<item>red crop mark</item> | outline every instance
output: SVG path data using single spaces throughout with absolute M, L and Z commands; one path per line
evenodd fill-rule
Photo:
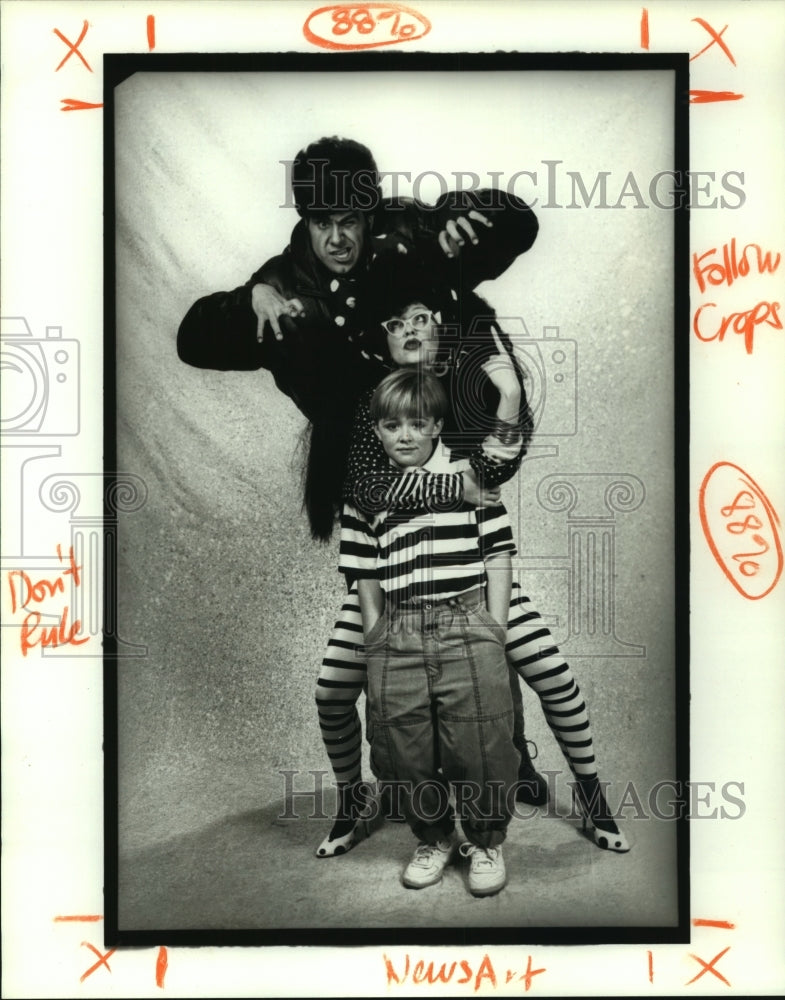
M 640 27 L 640 35 L 641 39 L 640 43 L 642 48 L 648 50 L 649 48 L 649 13 L 647 8 L 642 8 Z
M 102 920 L 102 915 L 97 915 L 92 914 L 88 915 L 59 915 L 54 917 L 54 922 L 96 922 Z
M 779 519 L 766 495 L 754 480 L 738 466 L 727 462 L 717 462 L 707 473 L 700 488 L 699 499 L 699 512 L 704 533 L 713 555 L 727 577 L 742 596 L 752 600 L 760 599 L 772 591 L 781 576 L 783 565 L 783 553 L 778 531 Z
M 155 19 L 154 15 L 148 15 L 146 21 L 148 47 L 151 52 L 155 47 Z
M 156 970 L 155 974 L 156 986 L 163 989 L 164 987 L 164 979 L 168 966 L 168 958 L 167 949 L 164 947 L 160 947 L 158 953 L 156 964 Z
M 689 103 L 701 103 L 722 102 L 739 100 L 744 98 L 744 94 L 727 91 L 699 90 L 689 90 Z
M 303 34 L 308 41 L 319 47 L 336 50 L 354 50 L 391 45 L 424 37 L 431 29 L 430 21 L 417 11 L 400 3 L 371 3 L 360 5 L 343 4 L 321 7 L 311 13 L 303 26 Z
M 695 60 L 714 44 L 718 44 L 725 53 L 732 64 L 736 66 L 735 60 L 731 52 L 721 37 L 728 28 L 727 24 L 718 32 L 702 18 L 692 18 L 693 22 L 700 24 L 712 37 L 710 42 L 694 56 L 690 57 L 690 61 Z
M 72 55 L 78 55 L 85 67 L 92 73 L 92 69 L 79 49 L 81 43 L 85 37 L 88 30 L 88 21 L 84 20 L 82 30 L 75 44 L 67 38 L 57 29 L 53 29 L 54 33 L 69 47 L 69 51 L 56 68 L 55 72 L 59 71 Z
M 703 966 L 700 972 L 684 985 L 690 985 L 709 971 L 723 982 L 730 987 L 731 983 L 714 967 L 718 960 L 726 954 L 730 950 L 730 946 L 728 946 L 707 963 L 697 956 L 691 953 L 690 956 Z
M 729 921 L 721 920 L 715 920 L 704 918 L 694 918 L 692 922 L 694 927 L 708 927 L 724 929 L 735 929 L 735 924 Z
M 61 102 L 63 106 L 60 110 L 64 112 L 78 110 L 98 109 L 103 107 L 103 103 L 94 103 L 82 101 L 77 99 L 63 98 Z
M 651 950 L 647 950 L 648 964 L 648 978 L 650 983 L 653 983 L 654 979 L 653 954 Z
M 103 954 L 94 946 L 88 942 L 83 941 L 82 945 L 92 950 L 99 960 L 84 973 L 80 978 L 80 982 L 82 982 L 99 968 L 103 965 L 111 973 L 111 969 L 108 963 L 108 958 L 112 956 L 117 948 L 110 949 L 107 953 Z

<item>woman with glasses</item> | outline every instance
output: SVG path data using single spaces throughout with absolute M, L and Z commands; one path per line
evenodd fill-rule
M 490 306 L 472 291 L 458 290 L 460 273 L 445 274 L 445 264 L 421 248 L 405 252 L 379 254 L 371 266 L 363 296 L 363 349 L 391 367 L 423 366 L 442 378 L 451 405 L 441 436 L 454 454 L 469 459 L 474 474 L 463 473 L 459 489 L 449 474 L 394 472 L 376 435 L 369 411 L 370 392 L 359 402 L 348 466 L 346 493 L 348 501 L 365 513 L 422 508 L 444 510 L 461 498 L 478 506 L 498 501 L 500 486 L 515 475 L 530 443 L 533 423 L 519 366 L 515 363 L 510 339 L 500 329 Z M 521 676 L 539 697 L 546 719 L 574 775 L 576 798 L 597 846 L 622 853 L 630 847 L 612 818 L 598 780 L 589 721 L 580 689 L 539 614 L 514 582 L 507 626 L 506 656 L 514 676 L 511 687 L 516 713 L 514 742 L 521 755 L 518 800 L 540 805 L 547 802 L 547 785 L 531 764 L 523 732 L 523 708 L 517 676 Z M 323 859 L 344 853 L 354 846 L 366 788 L 361 779 L 362 732 L 356 704 L 365 682 L 362 622 L 355 584 L 351 586 L 328 646 L 317 684 L 316 699 L 322 736 L 339 787 L 339 809 L 333 828 L 316 850 Z

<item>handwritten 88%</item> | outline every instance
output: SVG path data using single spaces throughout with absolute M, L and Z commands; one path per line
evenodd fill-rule
M 415 35 L 417 28 L 412 22 L 400 25 L 401 14 L 394 9 L 381 11 L 375 19 L 368 8 L 364 7 L 354 8 L 339 8 L 333 11 L 332 16 L 333 25 L 332 30 L 333 35 L 346 35 L 355 28 L 359 34 L 371 34 L 384 19 L 394 18 L 390 26 L 390 35 L 404 39 Z
M 311 14 L 304 25 L 304 32 L 309 41 L 319 46 L 334 49 L 351 49 L 383 46 L 420 38 L 430 30 L 430 23 L 417 11 L 399 4 L 372 3 L 364 5 L 336 5 L 320 8 Z

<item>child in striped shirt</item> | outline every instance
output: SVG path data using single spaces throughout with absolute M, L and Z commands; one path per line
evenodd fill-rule
M 378 779 L 398 788 L 403 812 L 419 844 L 401 879 L 406 887 L 421 888 L 438 882 L 455 853 L 455 825 L 447 783 L 451 783 L 465 840 L 458 852 L 471 860 L 468 888 L 476 896 L 495 894 L 507 883 L 501 847 L 511 815 L 519 760 L 512 741 L 513 713 L 505 646 L 514 541 L 504 506 L 476 508 L 461 502 L 451 510 L 384 512 L 369 518 L 348 504 L 343 508 L 340 559 L 341 570 L 357 579 L 368 671 L 367 697 L 372 723 L 372 763 Z M 465 460 L 455 461 L 439 437 L 448 403 L 439 378 L 418 368 L 402 368 L 383 379 L 371 400 L 371 418 L 394 469 L 461 473 Z

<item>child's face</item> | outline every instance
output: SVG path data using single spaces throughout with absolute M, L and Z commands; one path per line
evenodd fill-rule
M 443 421 L 429 417 L 417 416 L 411 417 L 400 416 L 384 418 L 375 425 L 376 432 L 381 441 L 388 456 L 401 468 L 417 467 L 425 464 L 431 456 L 434 440 L 441 431 Z
M 439 313 L 433 314 L 424 304 L 417 302 L 410 305 L 398 316 L 390 316 L 386 321 L 388 351 L 391 359 L 397 366 L 413 366 L 421 364 L 432 364 L 435 359 L 439 343 L 438 324 L 440 320 Z M 389 332 L 390 326 L 402 328 L 393 333 Z

